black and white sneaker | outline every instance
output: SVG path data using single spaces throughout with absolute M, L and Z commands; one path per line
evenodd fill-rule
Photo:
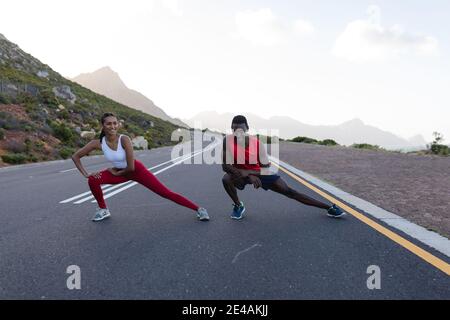
M 92 221 L 97 222 L 105 219 L 111 216 L 109 209 L 103 209 L 99 208 L 96 212 L 93 218 L 92 217 Z
M 197 218 L 201 221 L 209 221 L 210 218 L 209 217 L 207 210 L 204 208 L 199 208 L 197 211 Z
M 342 209 L 337 206 L 338 205 L 333 204 L 327 211 L 327 215 L 330 217 L 335 218 L 339 218 L 345 216 L 346 214 Z

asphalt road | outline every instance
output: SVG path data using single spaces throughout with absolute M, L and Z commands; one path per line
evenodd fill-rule
M 179 164 L 159 173 L 157 177 L 170 188 L 208 209 L 211 218 L 210 222 L 198 222 L 194 212 L 160 197 L 138 184 L 106 199 L 113 218 L 97 223 L 90 222 L 97 205 L 89 200 L 76 204 L 84 196 L 63 204 L 59 202 L 89 191 L 87 181 L 75 169 L 71 160 L 0 169 L 0 299 L 450 299 L 450 277 L 350 215 L 340 220 L 328 218 L 323 210 L 306 206 L 272 192 L 254 189 L 250 186 L 239 193 L 247 208 L 245 219 L 238 221 L 230 220 L 231 202 L 222 187 L 221 178 L 223 174 L 219 165 L 193 164 Z M 135 153 L 136 157 L 149 168 L 170 160 L 170 147 Z M 69 290 L 66 285 L 68 276 L 67 267 L 71 265 L 78 265 L 81 271 L 81 289 Z M 381 289 L 367 289 L 367 268 L 372 265 L 379 266 L 381 273 Z M 89 171 L 100 170 L 109 166 L 101 156 L 82 159 Z M 313 197 L 322 198 L 282 172 L 283 178 L 294 188 Z M 426 247 L 429 252 L 449 263 L 448 258 Z M 156 172 L 172 164 L 167 163 L 151 171 Z M 420 243 L 403 234 L 407 239 L 423 247 Z

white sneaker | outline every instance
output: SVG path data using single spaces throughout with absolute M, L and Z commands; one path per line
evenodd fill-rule
M 95 214 L 93 218 L 92 217 L 92 221 L 97 222 L 103 220 L 111 216 L 109 209 L 98 209 Z
M 197 211 L 197 216 L 200 221 L 208 221 L 210 219 L 206 209 L 204 208 L 199 208 Z

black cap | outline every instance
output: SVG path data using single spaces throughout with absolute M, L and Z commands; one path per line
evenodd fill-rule
M 232 121 L 232 125 L 233 123 L 238 124 L 242 124 L 242 123 L 246 125 L 247 129 L 249 129 L 249 127 L 246 117 L 242 115 L 238 115 L 234 117 Z

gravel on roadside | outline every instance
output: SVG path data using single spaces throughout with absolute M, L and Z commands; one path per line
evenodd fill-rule
M 280 142 L 280 159 L 330 184 L 426 228 L 439 233 L 448 238 L 450 237 L 450 157 L 445 157 L 430 155 L 418 155 L 393 152 L 358 149 L 340 146 L 325 146 L 301 143 L 287 142 Z

